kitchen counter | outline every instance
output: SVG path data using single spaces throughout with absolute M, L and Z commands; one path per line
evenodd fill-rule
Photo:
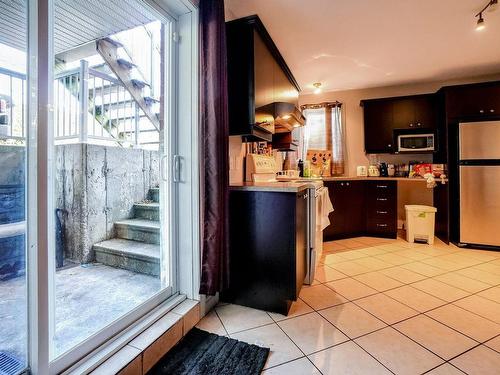
M 417 178 L 397 177 L 325 177 L 321 179 L 324 181 L 350 181 L 354 180 L 367 181 L 399 181 L 420 182 L 426 182 L 426 179 L 422 178 Z M 441 179 L 435 178 L 437 183 L 441 182 Z M 448 178 L 443 181 L 448 182 Z
M 245 182 L 230 185 L 230 190 L 257 191 L 264 192 L 287 192 L 296 193 L 311 188 L 315 188 L 323 185 L 322 180 L 316 179 L 307 180 L 294 182 Z

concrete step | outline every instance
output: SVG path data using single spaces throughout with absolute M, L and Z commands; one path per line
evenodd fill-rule
M 149 191 L 150 199 L 154 202 L 159 202 L 159 188 L 151 188 Z
M 135 204 L 134 205 L 134 217 L 149 220 L 159 221 L 160 220 L 159 203 L 137 203 Z
M 152 244 L 160 244 L 160 225 L 159 221 L 146 220 L 142 219 L 130 219 L 126 220 L 115 222 L 116 237 L 120 238 Z
M 153 276 L 160 276 L 160 247 L 159 245 L 133 241 L 122 239 L 112 239 L 95 244 L 93 248 L 97 262 L 110 266 L 125 269 L 130 271 Z

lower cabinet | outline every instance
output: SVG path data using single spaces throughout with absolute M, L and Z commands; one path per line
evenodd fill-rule
M 298 193 L 231 190 L 230 194 L 229 207 L 229 226 L 230 274 L 229 287 L 221 296 L 221 300 L 286 315 L 292 302 L 297 299 L 306 275 L 307 227 L 307 210 L 308 191 Z
M 325 181 L 325 185 L 328 189 L 334 210 L 329 216 L 330 224 L 323 232 L 323 240 L 328 241 L 366 235 L 391 238 L 397 238 L 397 181 L 385 181 L 381 180 L 367 181 L 349 180 L 351 181 Z

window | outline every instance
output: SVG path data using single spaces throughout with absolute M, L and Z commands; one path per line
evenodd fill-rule
M 300 147 L 300 158 L 307 161 L 307 154 L 308 150 L 324 150 L 331 151 L 332 157 L 330 175 L 340 175 L 344 174 L 345 155 L 345 149 L 344 128 L 342 118 L 341 103 L 336 102 L 334 103 L 326 103 L 302 106 L 306 120 L 306 124 L 303 128 L 302 133 L 302 143 Z

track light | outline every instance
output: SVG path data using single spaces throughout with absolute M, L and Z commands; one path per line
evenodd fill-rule
M 485 29 L 485 21 L 483 17 L 483 13 L 487 10 L 490 12 L 495 10 L 497 6 L 498 2 L 498 0 L 490 0 L 483 8 L 480 12 L 474 16 L 478 18 L 476 26 L 476 31 L 480 31 Z
M 480 13 L 477 22 L 476 27 L 476 31 L 480 31 L 485 29 L 485 24 L 484 19 L 482 15 L 482 13 Z
M 315 87 L 314 94 L 320 94 L 322 90 L 321 87 L 321 83 L 317 82 L 318 83 L 314 83 L 313 86 Z

